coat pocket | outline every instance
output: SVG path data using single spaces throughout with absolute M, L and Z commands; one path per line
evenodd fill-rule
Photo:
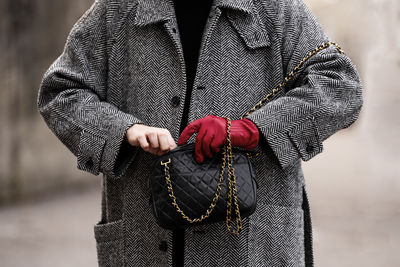
M 258 202 L 256 212 L 250 218 L 249 241 L 248 239 L 249 251 L 249 266 L 297 266 L 295 267 L 305 266 L 304 251 L 304 212 L 302 208 L 295 208 L 272 205 Z
M 119 267 L 123 266 L 123 252 L 122 223 L 122 219 L 117 221 L 106 223 L 100 221 L 94 225 L 94 234 L 96 241 L 97 255 L 99 267 Z

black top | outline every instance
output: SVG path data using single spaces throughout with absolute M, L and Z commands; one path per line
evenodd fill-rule
M 185 99 L 183 115 L 181 123 L 180 132 L 181 133 L 188 123 L 188 117 L 190 101 L 200 51 L 200 47 L 204 29 L 211 7 L 213 0 L 200 0 L 196 1 L 182 0 L 174 0 L 175 12 L 182 44 L 186 69 L 187 85 L 187 90 Z M 173 246 L 172 250 L 174 267 L 181 267 L 184 263 L 184 230 L 173 230 Z
M 174 0 L 175 12 L 182 44 L 184 57 L 185 61 L 187 82 L 187 89 L 184 106 L 184 110 L 181 125 L 180 134 L 187 125 L 190 100 L 200 52 L 200 47 L 204 29 L 211 7 L 213 0 L 200 0 L 196 1 L 180 0 Z

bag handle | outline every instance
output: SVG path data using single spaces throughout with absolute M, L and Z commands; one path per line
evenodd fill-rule
M 282 83 L 280 83 L 278 87 L 272 90 L 272 92 L 267 95 L 253 107 L 243 115 L 239 118 L 242 119 L 246 117 L 244 116 L 247 116 L 253 112 L 261 108 L 267 101 L 284 87 L 299 71 L 307 60 L 320 51 L 330 46 L 330 45 L 334 45 L 338 50 L 341 54 L 345 54 L 344 52 L 338 44 L 330 41 L 326 43 L 323 43 L 319 46 L 307 54 L 300 62 L 288 75 L 284 80 Z M 260 151 L 256 153 L 252 152 L 246 152 L 246 153 L 249 158 L 253 157 L 258 156 L 263 152 L 261 151 Z
M 208 218 L 214 209 L 216 205 L 221 193 L 222 185 L 224 178 L 224 172 L 227 161 L 228 167 L 228 178 L 229 182 L 228 187 L 228 194 L 227 209 L 226 224 L 229 232 L 235 235 L 239 235 L 239 234 L 242 229 L 242 224 L 237 196 L 236 177 L 233 166 L 233 154 L 232 150 L 230 129 L 231 125 L 231 119 L 225 116 L 221 116 L 227 120 L 227 144 L 223 148 L 222 164 L 217 187 L 215 194 L 212 201 L 210 205 L 204 214 L 197 218 L 191 218 L 187 216 L 179 206 L 173 189 L 168 164 L 172 163 L 171 162 L 171 157 L 161 163 L 164 167 L 165 178 L 170 197 L 172 201 L 172 205 L 176 208 L 177 212 L 181 214 L 184 219 L 191 223 L 200 222 Z M 234 230 L 232 226 L 231 216 L 232 210 L 232 200 L 235 207 L 236 218 L 237 228 Z

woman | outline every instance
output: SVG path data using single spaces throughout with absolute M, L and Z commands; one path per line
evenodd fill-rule
M 49 127 L 77 158 L 77 168 L 97 175 L 102 173 L 102 207 L 101 218 L 94 227 L 99 266 L 313 266 L 311 219 L 301 162 L 309 160 L 324 150 L 322 142 L 339 130 L 348 127 L 357 119 L 362 106 L 362 86 L 356 69 L 350 58 L 334 45 L 320 50 L 303 63 L 301 71 L 272 99 L 258 110 L 242 119 L 239 118 L 279 85 L 312 50 L 329 40 L 315 17 L 301 0 L 227 0 L 199 1 L 193 4 L 209 16 L 206 21 L 200 18 L 197 26 L 193 24 L 192 14 L 182 7 L 184 1 L 160 0 L 97 0 L 72 29 L 63 52 L 45 74 L 38 94 L 38 109 Z M 253 215 L 243 220 L 243 229 L 238 238 L 227 232 L 224 222 L 198 226 L 175 232 L 160 228 L 156 223 L 148 203 L 149 194 L 147 180 L 149 163 L 156 157 L 186 142 L 196 142 L 195 158 L 199 163 L 218 152 L 224 139 L 225 125 L 221 115 L 233 119 L 233 145 L 256 149 L 263 152 L 260 156 L 252 158 L 258 178 L 257 208 Z M 198 37 L 204 25 L 204 31 L 200 43 L 187 41 L 193 36 Z M 199 59 L 197 63 L 196 45 L 200 45 Z

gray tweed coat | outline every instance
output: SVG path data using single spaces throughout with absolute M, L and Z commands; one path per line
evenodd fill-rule
M 136 123 L 168 129 L 177 143 L 185 95 L 186 78 L 183 54 L 172 0 L 97 0 L 72 29 L 62 54 L 45 73 L 38 95 L 38 109 L 50 129 L 77 158 L 77 168 L 102 177 L 102 217 L 94 226 L 99 266 L 172 266 L 172 233 L 157 226 L 149 207 L 147 181 L 149 162 L 156 157 L 138 147 L 131 147 L 125 140 L 126 129 Z M 362 106 L 362 86 L 356 68 L 347 55 L 341 53 L 332 45 L 310 58 L 292 82 L 260 109 L 246 117 L 258 126 L 262 137 L 258 147 L 263 153 L 253 159 L 259 184 L 257 209 L 254 214 L 243 221 L 244 229 L 239 237 L 229 235 L 224 222 L 185 229 L 185 266 L 313 266 L 311 218 L 301 162 L 309 160 L 323 151 L 323 141 L 336 132 L 349 126 L 357 119 Z M 280 84 L 288 73 L 314 48 L 329 40 L 316 18 L 301 0 L 214 0 L 203 36 L 201 53 L 190 105 L 189 122 L 211 114 L 237 119 Z M 188 142 L 195 142 L 194 134 Z

